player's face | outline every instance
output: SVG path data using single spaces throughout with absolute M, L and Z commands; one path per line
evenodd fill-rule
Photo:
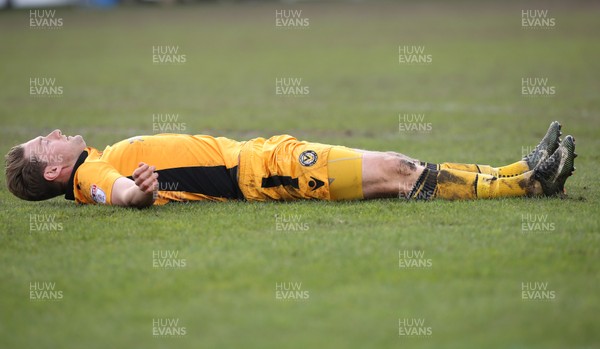
M 86 146 L 86 143 L 80 135 L 72 136 L 64 136 L 60 130 L 55 130 L 46 136 L 39 136 L 29 141 L 24 144 L 26 156 L 34 156 L 38 159 L 50 165 L 69 164 L 73 164 Z

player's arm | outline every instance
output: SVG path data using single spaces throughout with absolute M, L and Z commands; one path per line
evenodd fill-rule
M 113 205 L 142 208 L 150 206 L 153 204 L 157 194 L 158 186 L 158 174 L 154 172 L 156 168 L 141 162 L 138 167 L 133 173 L 133 180 L 126 177 L 120 177 L 114 183 L 111 196 L 111 200 Z

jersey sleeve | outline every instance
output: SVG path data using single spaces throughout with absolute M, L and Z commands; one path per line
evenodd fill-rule
M 74 190 L 76 202 L 82 204 L 103 204 L 112 205 L 111 198 L 113 186 L 115 182 L 118 178 L 123 177 L 113 166 L 106 162 L 100 161 L 95 161 L 82 164 L 77 170 L 74 181 Z

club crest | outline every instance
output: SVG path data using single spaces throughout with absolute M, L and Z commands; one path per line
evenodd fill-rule
M 309 167 L 313 165 L 317 162 L 318 158 L 317 154 L 315 151 L 311 150 L 306 150 L 300 154 L 299 159 L 300 164 L 306 167 Z

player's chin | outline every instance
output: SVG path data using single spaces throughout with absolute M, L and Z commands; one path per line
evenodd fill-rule
M 86 145 L 86 144 L 82 136 L 80 135 L 76 135 L 71 137 L 70 141 L 78 144 L 82 144 L 84 148 Z

